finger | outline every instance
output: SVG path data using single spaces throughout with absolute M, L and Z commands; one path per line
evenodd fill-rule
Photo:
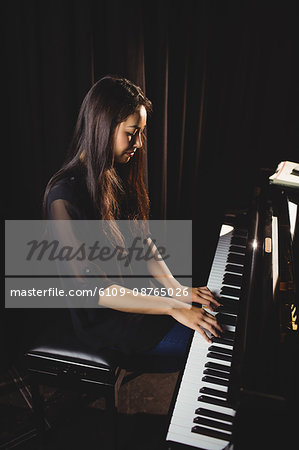
M 217 311 L 219 307 L 220 308 L 222 306 L 221 303 L 217 302 L 216 304 L 215 302 L 213 303 L 211 302 L 209 306 L 209 309 L 212 311 Z
M 198 287 L 197 289 L 203 292 L 207 292 L 211 293 L 210 289 L 206 286 L 201 286 L 203 287 Z
M 223 330 L 216 317 L 206 311 L 203 317 L 204 320 L 209 323 L 216 328 L 221 332 L 223 332 Z
M 200 325 L 202 326 L 212 333 L 214 336 L 221 337 L 221 332 L 224 332 L 216 321 L 209 318 L 205 318 L 203 323 Z
M 202 297 L 196 296 L 198 297 L 193 296 L 192 301 L 194 303 L 200 304 L 205 306 L 209 309 L 213 311 L 217 309 L 217 308 L 221 306 L 221 304 L 214 300 L 212 302 L 211 299 L 207 299 Z
M 208 312 L 210 311 L 208 309 L 204 307 L 205 308 L 202 308 L 204 312 L 205 316 L 206 316 L 214 320 L 217 320 L 217 315 L 215 315 L 215 313 Z
M 214 320 L 213 322 L 205 321 L 205 323 L 207 323 L 212 327 L 213 327 L 218 334 L 220 333 L 220 334 L 224 332 L 224 331 L 217 321 L 215 322 Z
M 193 296 L 191 300 L 192 302 L 200 304 L 205 304 L 207 303 L 205 299 L 203 302 L 203 299 L 201 297 L 196 295 L 197 296 Z
M 199 326 L 195 326 L 195 330 L 199 332 L 208 343 L 212 343 L 212 341 L 202 328 Z
M 201 291 L 199 288 L 196 292 L 196 295 L 208 301 L 210 301 L 214 303 L 220 304 L 217 298 L 215 298 L 213 294 L 208 290 L 206 291 Z
M 207 300 L 201 301 L 199 300 L 197 303 L 202 305 L 206 311 L 210 311 L 213 312 L 218 311 L 218 308 L 222 305 L 217 305 L 213 303 L 206 301 Z M 196 302 L 192 302 L 194 303 Z
M 202 293 L 201 292 L 200 297 L 210 302 L 218 305 L 219 307 L 220 305 L 220 304 L 218 300 L 219 299 L 217 299 L 211 294 L 206 293 Z
M 203 324 L 205 325 L 201 325 L 210 332 L 213 336 L 217 337 L 221 337 L 221 333 L 216 328 L 211 325 L 207 323 Z
M 201 288 L 197 288 L 197 291 L 204 295 L 207 295 L 211 297 L 215 297 L 213 293 L 212 293 L 208 287 L 199 287 Z
M 202 294 L 205 294 L 212 295 L 211 291 L 208 288 L 204 287 L 198 287 L 200 288 L 196 288 L 196 291 Z

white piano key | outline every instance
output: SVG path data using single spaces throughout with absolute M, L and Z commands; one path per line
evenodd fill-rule
M 184 422 L 185 426 L 189 426 L 187 427 L 193 426 L 195 417 L 205 417 L 210 419 L 219 421 L 219 423 L 231 424 L 230 420 L 217 419 L 209 416 L 209 417 L 204 414 L 200 413 L 193 413 L 195 412 L 190 410 L 186 410 L 178 409 L 180 410 L 176 410 L 176 414 L 172 417 L 171 422 L 175 416 L 175 420 L 177 419 L 181 419 L 182 421 L 182 425 Z M 204 409 L 209 410 L 209 407 Z
M 231 344 L 221 343 L 216 342 L 211 345 L 214 345 L 221 348 L 230 350 L 233 349 L 233 345 Z
M 217 384 L 217 376 L 216 383 L 210 383 L 202 380 L 204 373 L 206 362 L 214 362 L 229 368 L 231 365 L 231 361 L 218 360 L 207 356 L 211 343 L 207 343 L 199 333 L 194 332 L 188 356 L 182 377 L 171 419 L 166 440 L 170 440 L 203 449 L 220 450 L 225 448 L 229 441 L 225 441 L 208 436 L 191 432 L 192 427 L 197 425 L 192 421 L 198 414 L 194 412 L 199 408 L 201 408 L 215 412 L 227 414 L 231 416 L 235 416 L 235 410 L 229 406 L 224 405 L 220 406 L 200 401 L 197 399 L 202 395 L 208 395 L 200 392 L 201 387 L 207 387 L 224 393 L 228 392 L 228 387 Z M 232 234 L 231 232 L 222 236 L 221 235 L 225 227 L 221 231 L 209 278 L 207 285 L 214 295 L 219 295 L 223 285 L 223 276 L 226 271 L 227 260 Z M 226 349 L 233 350 L 233 342 L 228 344 L 214 343 L 213 345 Z M 234 332 L 237 327 L 230 325 L 223 325 L 223 330 Z M 229 434 L 229 432 L 217 428 L 211 427 L 214 429 Z M 220 399 L 225 402 L 225 398 L 221 397 L 212 396 L 210 397 Z M 224 295 L 235 300 L 237 297 Z M 213 314 L 217 314 L 217 312 L 207 310 Z M 204 425 L 203 428 L 210 428 Z M 231 286 L 226 283 L 225 286 Z
M 189 411 L 190 409 L 194 411 L 194 418 L 196 415 L 195 413 L 196 409 L 197 409 L 201 407 L 212 411 L 227 414 L 233 416 L 235 415 L 235 410 L 233 409 L 229 406 L 223 406 L 217 405 L 210 403 L 206 403 L 196 400 L 193 399 L 189 402 L 187 401 L 183 398 L 181 398 L 179 402 L 176 405 L 174 411 L 176 410 L 177 412 L 182 411 Z
M 197 387 L 198 396 L 202 394 L 200 392 L 199 390 L 200 388 L 205 387 L 217 389 L 222 392 L 227 392 L 229 387 L 218 384 L 211 383 L 204 381 L 198 380 L 198 382 L 197 386 L 201 385 L 200 386 L 199 388 Z M 185 390 L 184 391 L 184 395 L 186 395 L 190 392 L 191 393 L 193 393 L 193 387 L 188 386 L 190 387 Z M 185 379 L 188 380 L 190 382 L 188 378 Z
M 170 424 L 170 432 L 167 439 L 171 440 L 175 440 L 175 442 L 186 443 L 184 444 L 196 446 L 208 450 L 220 450 L 225 448 L 230 441 L 219 440 L 209 436 L 201 435 L 187 431 L 185 428 L 178 425 L 174 425 Z
M 191 424 L 191 428 L 196 425 L 200 425 L 193 422 L 194 416 L 193 418 L 185 416 L 178 416 L 178 415 L 170 422 L 174 425 L 177 425 L 182 427 L 186 427 L 188 429 L 190 428 L 190 424 Z M 225 422 L 217 421 L 214 419 L 216 423 L 215 426 L 201 425 L 203 426 L 207 428 L 208 428 L 222 432 L 225 432 L 231 434 L 229 431 L 224 431 L 226 430 L 221 429 L 221 425 Z M 216 425 L 218 424 L 219 426 Z

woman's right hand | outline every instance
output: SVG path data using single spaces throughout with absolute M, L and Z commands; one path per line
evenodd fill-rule
M 171 313 L 171 316 L 179 322 L 188 327 L 194 330 L 199 332 L 204 338 L 208 342 L 212 342 L 205 330 L 207 330 L 213 335 L 217 337 L 221 337 L 223 330 L 217 321 L 216 317 L 215 317 L 204 309 L 192 305 L 190 309 L 174 308 Z

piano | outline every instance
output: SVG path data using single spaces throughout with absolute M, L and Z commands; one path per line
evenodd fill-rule
M 222 305 L 215 313 L 224 330 L 221 338 L 212 337 L 212 344 L 208 343 L 196 332 L 192 333 L 184 367 L 180 374 L 170 408 L 166 439 L 166 449 L 171 450 L 205 449 L 209 450 L 232 449 L 275 449 L 293 448 L 298 433 L 299 399 L 299 374 L 298 370 L 299 348 L 297 311 L 298 307 L 298 290 L 298 246 L 298 190 L 286 190 L 264 183 L 255 190 L 252 202 L 247 211 L 239 217 L 227 217 L 222 225 L 207 284 L 211 291 L 220 299 Z

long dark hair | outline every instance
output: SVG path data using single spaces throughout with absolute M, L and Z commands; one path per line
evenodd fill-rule
M 118 217 L 118 197 L 123 188 L 125 182 L 126 193 L 129 197 L 132 206 L 129 218 L 145 220 L 149 218 L 149 200 L 143 179 L 144 163 L 144 140 L 142 146 L 131 160 L 121 169 L 125 177 L 120 177 L 114 167 L 114 156 L 113 152 L 115 128 L 130 115 L 134 113 L 139 106 L 143 105 L 149 113 L 152 109 L 152 104 L 139 87 L 125 78 L 114 76 L 106 76 L 94 84 L 83 100 L 79 113 L 67 159 L 59 171 L 51 178 L 46 187 L 43 202 L 44 217 L 46 214 L 47 196 L 51 187 L 69 171 L 83 165 L 83 158 L 86 175 L 86 184 L 95 210 L 101 219 L 115 221 Z

